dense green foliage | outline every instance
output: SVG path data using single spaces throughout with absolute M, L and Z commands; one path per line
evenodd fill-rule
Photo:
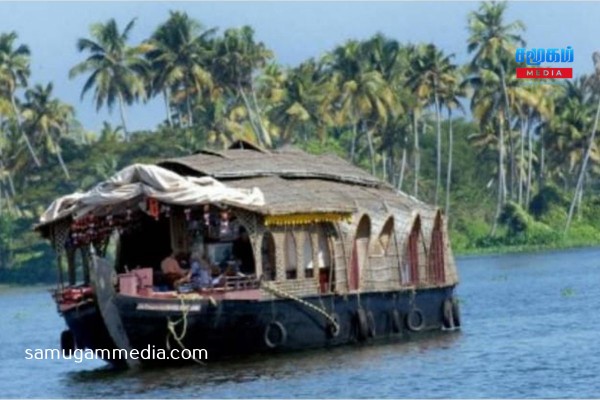
M 596 73 L 559 84 L 527 85 L 515 78 L 515 48 L 524 45 L 522 23 L 504 21 L 507 3 L 485 3 L 467 18 L 470 37 L 466 45 L 473 59 L 465 66 L 453 64 L 453 56 L 431 44 L 405 44 L 380 34 L 363 41 L 351 40 L 297 66 L 286 69 L 275 62 L 266 44 L 256 41 L 251 27 L 223 31 L 207 29 L 184 12 L 172 12 L 147 40 L 137 45 L 129 44 L 129 34 L 136 27 L 133 20 L 121 31 L 114 19 L 92 26 L 89 37 L 76 40 L 84 60 L 71 69 L 70 76 L 86 75 L 82 95 L 91 94 L 97 108 L 118 106 L 122 124 L 116 128 L 107 123 L 100 132 L 87 132 L 75 117 L 75 109 L 52 96 L 53 84 L 30 86 L 29 49 L 18 41 L 17 33 L 0 34 L 0 282 L 30 282 L 54 279 L 53 252 L 31 230 L 41 212 L 56 196 L 87 188 L 129 164 L 194 153 L 203 147 L 222 148 L 240 137 L 270 148 L 292 143 L 312 153 L 333 152 L 353 162 L 417 198 L 439 205 L 448 217 L 454 249 L 457 253 L 600 244 L 600 200 L 595 183 L 600 159 L 595 136 L 598 95 Z M 165 101 L 165 120 L 151 132 L 132 132 L 127 129 L 127 106 L 158 96 Z

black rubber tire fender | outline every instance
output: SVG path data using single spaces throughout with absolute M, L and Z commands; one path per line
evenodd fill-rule
M 369 325 L 366 311 L 362 308 L 358 308 L 356 312 L 357 332 L 357 336 L 360 341 L 364 341 L 368 339 L 369 331 Z
M 338 337 L 341 331 L 341 324 L 339 316 L 335 313 L 333 313 L 329 316 L 337 323 L 335 324 L 329 320 L 327 321 L 327 325 L 326 329 L 328 338 L 333 338 Z
M 453 309 L 454 307 L 452 299 L 448 298 L 442 304 L 442 314 L 443 328 L 449 329 L 453 329 L 455 325 L 454 322 L 454 314 Z
M 269 348 L 274 349 L 284 344 L 287 340 L 287 331 L 285 327 L 281 322 L 277 321 L 271 321 L 266 325 L 263 337 L 265 345 Z
M 367 311 L 366 316 L 367 314 L 368 330 L 368 335 L 371 339 L 372 338 L 376 337 L 376 325 L 374 316 L 372 312 L 371 311 Z
M 452 298 L 452 311 L 453 321 L 454 327 L 458 328 L 462 325 L 461 324 L 460 305 L 458 299 L 456 298 Z
M 395 333 L 401 333 L 402 331 L 402 326 L 401 315 L 398 309 L 393 309 L 390 314 L 391 316 L 391 321 L 392 331 Z
M 421 310 L 417 308 L 413 308 L 405 317 L 407 328 L 414 332 L 421 331 L 425 326 L 425 319 L 423 314 Z

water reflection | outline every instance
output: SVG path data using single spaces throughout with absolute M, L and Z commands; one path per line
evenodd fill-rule
M 66 376 L 65 386 L 70 389 L 63 394 L 67 396 L 74 391 L 80 393 L 85 397 L 99 397 L 108 393 L 112 396 L 134 397 L 145 394 L 154 396 L 158 393 L 175 389 L 190 396 L 201 396 L 203 392 L 225 385 L 236 386 L 253 382 L 301 380 L 307 377 L 331 375 L 332 369 L 342 365 L 347 372 L 368 370 L 372 367 L 389 361 L 390 357 L 411 357 L 416 353 L 421 356 L 429 352 L 450 349 L 462 338 L 460 331 L 453 332 L 432 332 L 406 341 L 392 340 L 362 345 L 267 356 L 257 355 L 234 360 L 224 360 L 204 365 L 191 364 L 186 366 L 144 369 L 140 371 L 121 370 L 104 367 L 89 371 L 70 372 Z M 237 392 L 237 396 L 250 396 L 249 393 Z M 103 383 L 108 383 L 111 389 L 107 390 Z M 259 395 L 253 392 L 252 397 Z

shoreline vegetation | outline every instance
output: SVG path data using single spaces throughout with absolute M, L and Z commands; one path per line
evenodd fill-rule
M 131 43 L 130 33 L 137 28 L 134 20 L 120 27 L 114 19 L 97 23 L 73 41 L 82 59 L 67 72 L 71 78 L 82 77 L 82 101 L 93 101 L 98 109 L 107 107 L 118 115 L 120 125 L 105 122 L 101 131 L 88 131 L 76 117 L 76 109 L 53 95 L 54 83 L 34 83 L 29 63 L 34 56 L 16 32 L 0 32 L 0 284 L 29 284 L 56 281 L 55 258 L 50 247 L 31 230 L 39 215 L 58 195 L 87 190 L 127 165 L 192 154 L 206 147 L 217 151 L 242 138 L 271 150 L 291 144 L 311 153 L 330 152 L 350 161 L 403 192 L 441 208 L 448 221 L 454 255 L 478 255 L 551 250 L 600 245 L 600 150 L 596 131 L 600 107 L 600 53 L 595 53 L 588 74 L 558 82 L 539 81 L 535 86 L 516 78 L 515 49 L 526 48 L 525 27 L 520 21 L 506 21 L 507 3 L 485 2 L 466 16 L 468 62 L 462 65 L 434 43 L 409 43 L 377 33 L 364 40 L 350 39 L 293 67 L 279 65 L 267 44 L 257 41 L 251 26 L 221 30 L 206 27 L 183 11 L 171 11 L 162 23 L 140 43 Z M 157 97 L 164 101 L 164 120 L 150 131 L 133 131 L 127 127 L 128 106 Z

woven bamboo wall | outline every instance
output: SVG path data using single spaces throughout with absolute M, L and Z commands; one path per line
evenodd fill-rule
M 371 221 L 367 261 L 360 272 L 360 280 L 359 287 L 361 291 L 412 290 L 416 286 L 403 281 L 404 276 L 403 267 L 407 261 L 407 242 L 409 234 L 416 223 L 420 223 L 421 229 L 418 246 L 418 266 L 419 278 L 416 287 L 427 287 L 437 285 L 455 285 L 458 281 L 456 267 L 450 245 L 447 228 L 447 223 L 443 217 L 444 267 L 444 283 L 433 282 L 429 265 L 431 238 L 437 213 L 433 210 L 411 211 L 385 205 L 379 207 L 373 217 L 366 209 L 353 214 L 351 222 L 338 222 L 327 236 L 331 262 L 334 269 L 334 285 L 337 293 L 348 293 L 348 276 L 353 244 L 359 222 L 363 215 L 369 215 Z M 273 235 L 276 246 L 276 286 L 296 296 L 319 294 L 319 271 L 317 267 L 318 231 L 324 227 L 317 225 L 306 225 L 290 227 L 277 226 L 265 227 L 260 219 L 255 219 L 259 223 L 250 230 L 256 262 L 258 277 L 262 272 L 261 246 L 264 234 L 268 229 Z M 297 277 L 293 279 L 286 279 L 286 234 L 292 234 L 296 248 Z M 313 277 L 306 278 L 304 247 L 306 240 L 310 240 L 312 249 Z M 393 219 L 393 227 L 386 250 L 381 247 L 380 238 L 383 228 L 390 218 Z

